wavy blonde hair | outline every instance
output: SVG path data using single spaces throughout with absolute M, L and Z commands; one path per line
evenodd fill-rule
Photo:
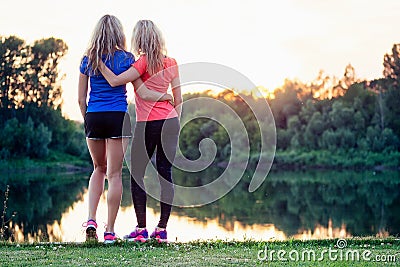
M 99 66 L 102 56 L 106 55 L 106 60 L 112 59 L 114 52 L 118 50 L 122 50 L 126 51 L 126 38 L 124 33 L 122 24 L 119 19 L 112 15 L 104 15 L 100 19 L 96 25 L 94 30 L 88 47 L 85 54 L 88 58 L 88 69 L 90 69 L 92 74 L 99 74 Z
M 133 51 L 136 55 L 146 55 L 147 59 L 147 70 L 151 76 L 152 75 L 163 69 L 163 59 L 166 54 L 165 43 L 164 39 L 161 32 L 157 26 L 150 20 L 139 20 L 136 24 L 133 30 L 131 43 Z

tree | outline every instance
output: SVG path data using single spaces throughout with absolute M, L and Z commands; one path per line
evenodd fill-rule
M 400 44 L 394 44 L 392 48 L 392 54 L 385 54 L 384 56 L 384 60 L 383 64 L 384 68 L 383 73 L 384 77 L 388 79 L 393 80 L 393 82 L 396 87 L 400 86 Z
M 9 112 L 2 112 L 3 121 L 10 117 L 11 109 L 15 107 L 14 101 L 23 86 L 24 79 L 23 78 L 26 69 L 27 53 L 27 49 L 23 40 L 11 35 L 9 38 L 0 37 L 0 57 L 1 61 L 0 66 L 0 107 Z
M 359 81 L 357 79 L 354 67 L 350 64 L 348 64 L 345 69 L 344 75 L 341 80 L 340 83 L 341 87 L 346 90 L 353 84 Z
M 310 148 L 313 149 L 317 149 L 318 147 L 318 141 L 320 138 L 326 127 L 326 122 L 323 117 L 323 116 L 320 112 L 316 111 L 312 116 L 306 127 L 306 129 L 304 135 L 305 144 Z
M 393 87 L 391 87 L 387 92 L 385 96 L 385 102 L 384 100 L 385 109 L 391 112 L 386 112 L 386 116 L 387 126 L 392 129 L 396 135 L 400 137 L 400 88 L 397 89 Z
M 58 65 L 60 61 L 67 51 L 67 45 L 60 39 L 50 38 L 36 41 L 31 48 L 31 56 L 30 67 L 31 71 L 28 77 L 30 82 L 29 87 L 33 92 L 32 97 L 37 101 L 38 106 L 45 105 L 50 107 L 57 108 L 61 103 L 61 94 L 62 92 L 60 82 L 62 78 L 59 78 Z
M 383 65 L 384 67 L 383 74 L 385 78 L 384 84 L 385 92 L 384 100 L 385 108 L 391 112 L 387 112 L 385 118 L 389 127 L 394 131 L 397 136 L 400 136 L 400 98 L 400 44 L 394 44 L 392 48 L 392 54 L 385 54 L 384 59 Z
M 354 124 L 354 110 L 350 107 L 345 107 L 341 101 L 335 101 L 332 106 L 332 110 L 329 114 L 330 120 L 331 118 L 332 125 L 334 129 L 345 128 L 351 128 Z
M 331 99 L 333 96 L 333 88 L 337 83 L 337 78 L 335 77 L 331 77 L 322 70 L 321 69 L 317 77 L 314 81 L 312 81 L 310 86 L 312 93 L 313 98 L 320 99 L 320 100 L 325 99 Z
M 271 109 L 275 119 L 276 127 L 279 128 L 286 129 L 288 120 L 292 116 L 298 114 L 301 109 L 301 102 L 298 97 L 297 89 L 294 83 L 292 83 L 288 80 L 286 80 L 284 85 L 279 89 L 275 91 L 275 98 L 271 102 Z
M 12 117 L 12 110 L 22 108 L 28 103 L 34 103 L 39 107 L 44 105 L 56 109 L 61 105 L 61 89 L 59 73 L 58 72 L 58 64 L 67 51 L 67 45 L 60 39 L 51 38 L 39 40 L 34 42 L 33 46 L 26 45 L 24 41 L 14 36 L 8 37 L 1 37 L 0 48 L 0 56 L 1 60 L 0 71 L 0 107 L 5 109 L 2 113 L 6 115 L 5 119 Z

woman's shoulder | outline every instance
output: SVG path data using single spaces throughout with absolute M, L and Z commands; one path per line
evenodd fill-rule
M 133 58 L 134 60 L 134 55 L 130 52 L 123 50 L 119 50 L 115 51 L 114 55 L 118 57 L 125 58 L 129 58 L 129 59 Z
M 178 66 L 176 60 L 174 58 L 165 56 L 164 61 L 164 67 L 168 72 L 171 76 L 172 79 L 178 76 L 179 75 Z
M 147 58 L 146 54 L 141 54 L 143 55 L 139 55 L 139 58 L 138 56 L 137 61 L 140 61 L 147 62 Z
M 144 68 L 147 68 L 147 57 L 144 53 L 143 55 L 141 55 L 135 60 L 135 64 L 136 66 L 140 66 Z
M 164 63 L 167 67 L 175 65 L 177 65 L 177 63 L 175 59 L 171 57 L 167 56 L 165 56 L 164 59 Z
M 128 67 L 135 62 L 135 59 L 132 53 L 122 50 L 117 50 L 114 54 L 114 62 L 118 62 L 119 66 L 123 67 L 124 68 Z
M 80 72 L 83 74 L 88 75 L 88 58 L 85 54 L 81 59 L 80 66 Z
M 81 64 L 87 64 L 88 62 L 88 56 L 87 55 L 83 55 L 83 57 L 81 59 Z

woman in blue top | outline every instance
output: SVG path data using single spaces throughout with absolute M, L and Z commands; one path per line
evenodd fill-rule
M 95 28 L 88 48 L 81 62 L 79 81 L 79 104 L 84 122 L 88 148 L 94 165 L 94 169 L 91 175 L 88 188 L 89 192 L 89 215 L 86 224 L 86 240 L 97 240 L 97 233 L 96 212 L 100 197 L 104 189 L 105 178 L 108 178 L 108 192 L 107 196 L 108 216 L 106 230 L 104 234 L 104 243 L 115 243 L 114 223 L 118 212 L 122 194 L 122 170 L 123 158 L 131 133 L 130 119 L 127 110 L 126 85 L 111 87 L 99 71 L 99 65 L 101 61 L 117 75 L 127 70 L 135 60 L 133 55 L 126 51 L 126 40 L 121 23 L 115 16 L 105 15 L 100 19 Z M 173 96 L 146 89 L 140 79 L 135 81 L 135 87 L 141 88 L 138 94 L 141 98 L 151 101 L 171 101 Z M 88 83 L 90 78 L 90 85 L 89 101 L 87 102 Z

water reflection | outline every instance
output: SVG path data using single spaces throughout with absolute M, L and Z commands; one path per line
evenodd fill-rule
M 168 226 L 170 240 L 183 242 L 200 239 L 229 239 L 282 240 L 292 237 L 299 239 L 314 239 L 372 235 L 398 235 L 400 231 L 400 202 L 399 187 L 400 183 L 399 172 L 387 172 L 381 173 L 365 172 L 310 171 L 306 172 L 281 172 L 271 173 L 265 183 L 255 193 L 249 193 L 247 189 L 249 182 L 245 176 L 231 192 L 218 201 L 206 206 L 194 208 L 182 208 L 174 207 Z M 3 198 L 6 185 L 10 185 L 7 213 L 8 219 L 14 211 L 18 214 L 8 223 L 10 240 L 21 241 L 55 241 L 78 242 L 84 241 L 84 230 L 82 224 L 87 217 L 88 195 L 86 187 L 88 179 L 87 174 L 46 174 L 46 178 L 41 174 L 15 174 L 0 181 L 0 193 Z M 124 192 L 121 208 L 115 227 L 117 234 L 121 236 L 133 229 L 136 224 L 133 208 L 131 204 L 128 179 L 124 179 Z M 218 177 L 213 173 L 188 174 L 175 171 L 175 178 L 179 184 L 185 185 L 185 181 L 193 186 L 199 181 L 204 182 L 200 177 Z M 157 224 L 159 216 L 158 201 L 148 198 L 147 219 L 149 230 Z M 98 215 L 100 241 L 107 216 L 106 198 L 104 194 L 100 201 Z M 151 187 L 151 178 L 146 183 Z
M 235 222 L 232 229 L 228 230 L 219 224 L 218 220 L 213 219 L 202 222 L 187 216 L 172 215 L 169 222 L 169 239 L 173 241 L 187 242 L 197 239 L 221 239 L 229 238 L 242 239 L 246 236 L 249 238 L 267 240 L 274 237 L 284 240 L 285 236 L 283 232 L 275 229 L 274 225 L 263 225 L 245 226 L 238 222 Z M 74 203 L 72 207 L 62 214 L 60 221 L 47 226 L 50 241 L 83 242 L 85 238 L 84 229 L 81 224 L 87 216 L 88 198 L 88 194 L 85 192 L 83 199 Z M 132 206 L 121 209 L 115 224 L 116 233 L 121 236 L 128 233 L 135 226 L 134 211 Z M 100 233 L 104 231 L 101 226 L 105 225 L 107 214 L 106 198 L 102 197 L 99 204 L 98 220 Z M 154 226 L 158 222 L 159 214 L 151 208 L 147 208 L 147 221 Z M 18 237 L 17 241 L 24 241 L 22 231 L 16 231 Z M 34 241 L 40 236 L 39 232 L 36 236 L 29 235 L 27 240 Z M 103 240 L 102 236 L 99 233 L 99 240 Z M 263 230 L 262 236 L 258 235 Z
M 233 222 L 238 221 L 245 225 L 268 223 L 283 231 L 288 236 L 313 238 L 332 237 L 343 235 L 363 236 L 381 234 L 399 235 L 400 231 L 400 215 L 399 211 L 400 197 L 400 172 L 383 172 L 379 173 L 368 171 L 363 172 L 345 171 L 320 171 L 294 172 L 276 172 L 270 173 L 265 183 L 256 191 L 250 194 L 247 190 L 251 175 L 243 177 L 242 181 L 227 195 L 219 201 L 205 207 L 194 209 L 184 209 L 184 213 L 199 219 L 206 218 L 218 218 L 221 225 L 227 226 Z M 178 172 L 176 178 L 181 180 L 188 179 L 186 174 L 180 177 Z
M 81 174 L 49 174 L 33 171 L 29 173 L 10 173 L 3 175 L 0 181 L 0 191 L 2 199 L 6 185 L 9 185 L 9 196 L 7 202 L 6 220 L 11 218 L 12 213 L 16 214 L 8 224 L 8 228 L 4 234 L 12 240 L 30 240 L 34 238 L 42 240 L 50 240 L 54 239 L 51 226 L 62 219 L 62 215 L 73 203 L 82 199 L 87 182 Z

